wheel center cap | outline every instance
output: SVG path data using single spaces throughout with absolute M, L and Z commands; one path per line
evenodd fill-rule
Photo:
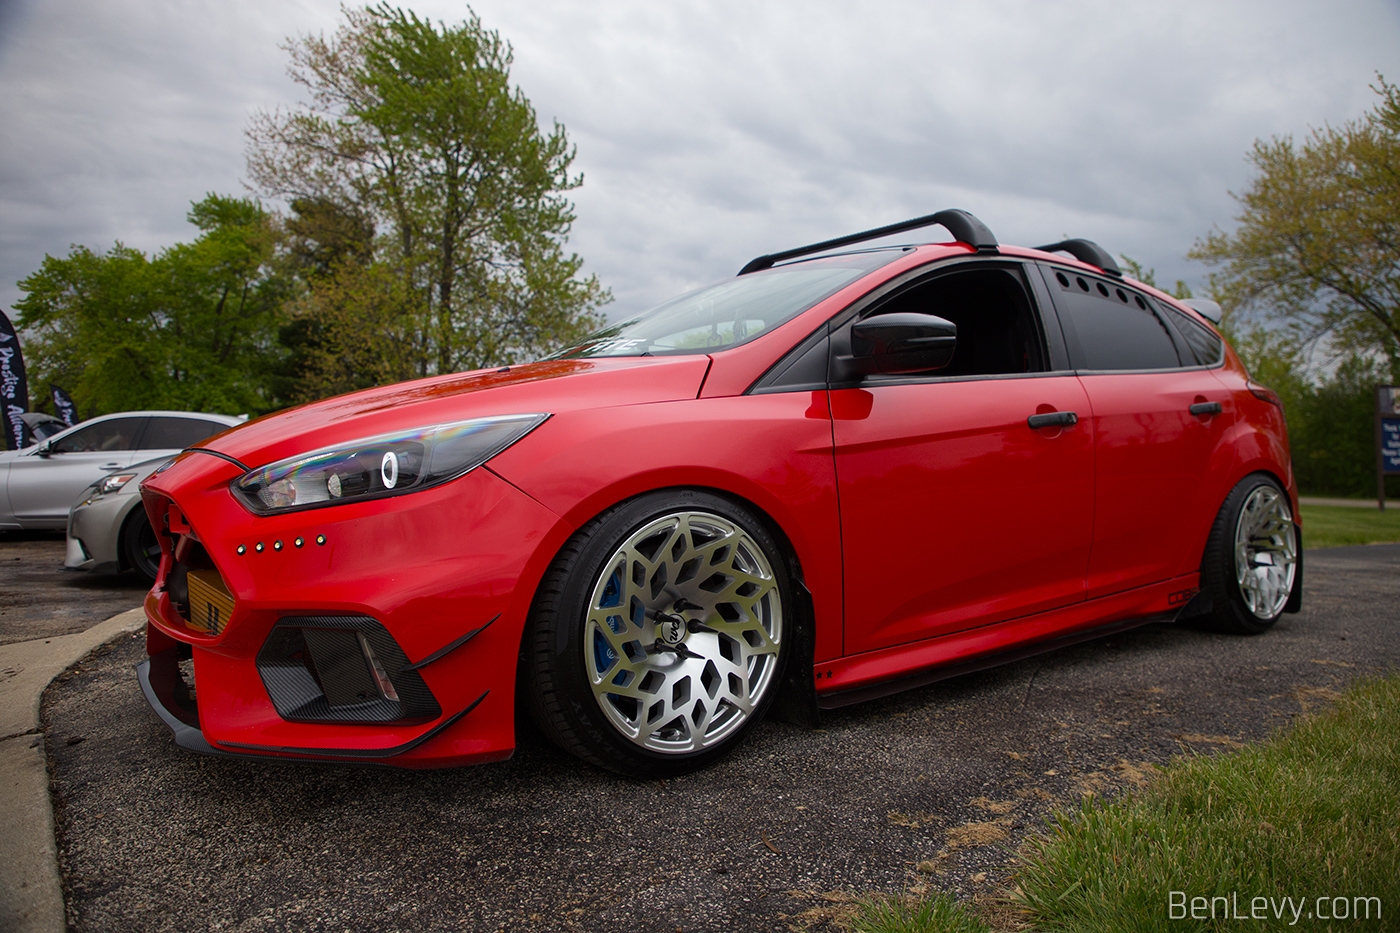
M 666 644 L 673 646 L 680 644 L 684 639 L 687 633 L 687 628 L 685 620 L 680 615 L 669 613 L 658 614 L 657 623 L 657 630 L 659 638 Z

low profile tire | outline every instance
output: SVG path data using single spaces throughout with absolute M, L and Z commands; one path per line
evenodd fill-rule
M 159 542 L 143 507 L 138 504 L 125 522 L 121 536 L 121 547 L 126 566 L 150 583 L 154 583 L 158 573 L 161 551 Z
M 633 778 L 669 777 L 704 767 L 728 753 L 764 714 L 780 686 L 794 619 L 790 582 L 780 546 L 752 511 L 720 496 L 696 489 L 650 493 L 612 508 L 587 524 L 568 541 L 547 573 L 533 605 L 524 647 L 529 704 L 536 722 L 560 747 L 596 765 Z
M 1201 575 L 1202 589 L 1211 599 L 1211 614 L 1203 620 L 1209 628 L 1236 634 L 1259 634 L 1271 627 L 1287 606 L 1298 573 L 1298 536 L 1287 493 L 1269 476 L 1255 473 L 1241 481 L 1226 498 L 1210 532 L 1203 559 Z

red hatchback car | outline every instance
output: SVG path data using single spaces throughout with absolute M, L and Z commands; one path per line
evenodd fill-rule
M 249 422 L 190 449 L 143 484 L 144 502 L 164 548 L 158 581 L 146 598 L 148 659 L 137 669 L 145 695 L 185 749 L 238 756 L 436 766 L 500 760 L 513 752 L 516 712 L 525 708 L 561 747 L 601 767 L 639 777 L 681 774 L 726 754 L 775 702 L 791 719 L 1148 622 L 1194 617 L 1223 630 L 1256 634 L 1301 604 L 1301 540 L 1283 411 L 1200 313 L 1122 275 L 1104 250 L 1082 239 L 1031 249 L 1005 247 L 970 213 L 948 211 L 752 261 L 736 278 L 690 293 L 536 364 L 436 377 L 337 397 Z M 850 249 L 852 244 L 938 223 L 955 243 Z

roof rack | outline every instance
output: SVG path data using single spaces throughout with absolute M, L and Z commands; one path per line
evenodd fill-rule
M 1098 266 L 1103 272 L 1122 278 L 1122 272 L 1112 257 L 1096 243 L 1090 240 L 1076 238 L 1036 247 L 1039 251 L 1048 252 L 1062 251 L 1087 264 Z
M 959 241 L 973 247 L 979 252 L 998 252 L 997 240 L 988 227 L 970 212 L 957 209 L 946 209 L 933 214 L 777 253 L 758 256 L 740 270 L 739 275 L 766 269 L 783 260 L 859 242 L 877 239 L 884 236 L 925 226 L 942 225 Z

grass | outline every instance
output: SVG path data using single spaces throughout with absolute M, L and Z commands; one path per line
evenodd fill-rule
M 1300 505 L 1305 548 L 1315 548 L 1400 541 L 1400 501 L 1382 511 L 1378 509 L 1341 506 Z
M 990 928 L 982 919 L 942 892 L 937 892 L 924 899 L 897 899 L 879 896 L 864 898 L 857 902 L 852 924 L 859 933 L 990 933 Z
M 1089 798 L 1078 811 L 1055 813 L 1047 833 L 1027 841 L 1017 859 L 1015 899 L 1026 913 L 1027 930 L 1085 933 L 1135 933 L 1234 930 L 1395 929 L 1400 906 L 1400 675 L 1363 681 L 1349 690 L 1332 709 L 1301 721 L 1269 741 L 1236 753 L 1176 761 L 1142 795 L 1105 805 Z M 973 915 L 941 896 L 925 911 L 913 904 L 889 901 L 858 916 L 853 926 L 862 933 L 934 933 L 986 930 Z M 1320 896 L 1327 911 L 1370 911 L 1371 920 L 1325 921 L 1311 915 Z M 1217 921 L 1186 916 L 1193 904 L 1211 905 Z M 1233 910 L 1247 915 L 1263 898 L 1268 919 L 1234 919 Z M 1226 914 L 1226 902 L 1189 900 L 1233 897 Z

